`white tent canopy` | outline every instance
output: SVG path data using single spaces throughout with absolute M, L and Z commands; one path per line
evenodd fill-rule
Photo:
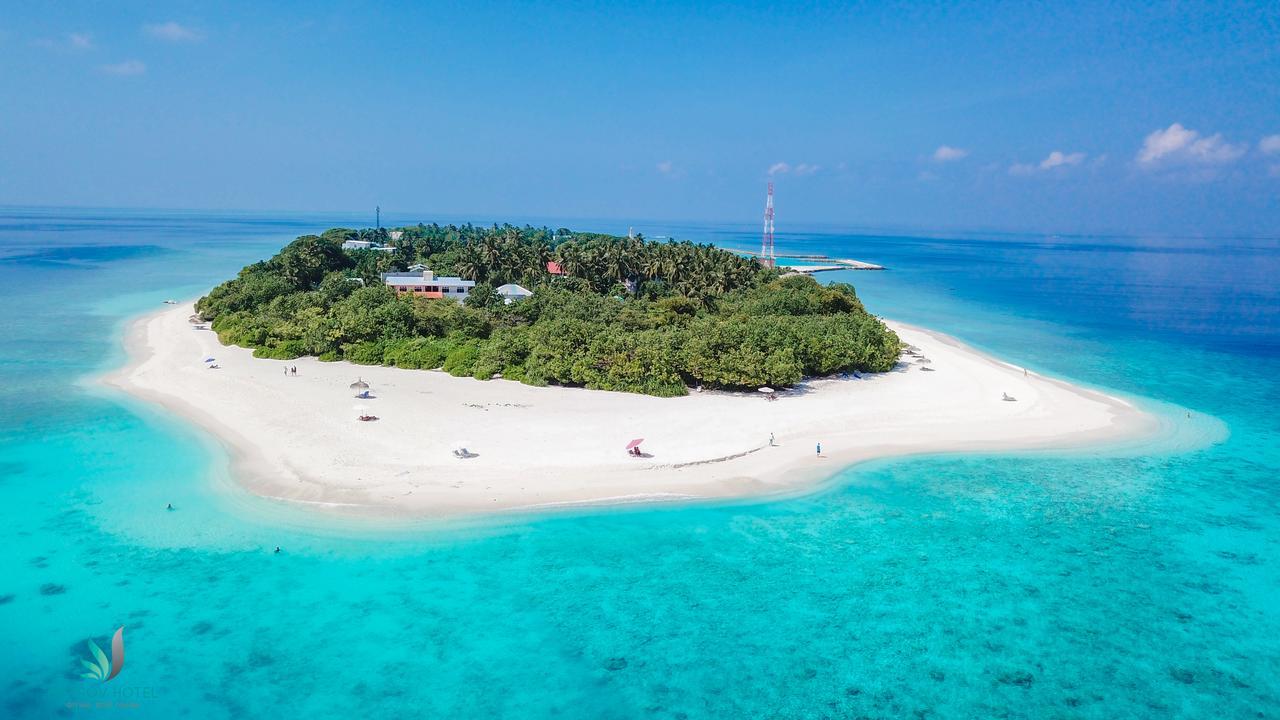
M 509 283 L 498 287 L 495 290 L 498 295 L 502 297 L 507 304 L 532 296 L 533 292 L 517 284 Z

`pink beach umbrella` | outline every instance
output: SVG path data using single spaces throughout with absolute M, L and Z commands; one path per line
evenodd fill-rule
M 629 451 L 639 446 L 643 442 L 644 438 L 638 438 L 634 439 L 627 444 L 626 449 Z

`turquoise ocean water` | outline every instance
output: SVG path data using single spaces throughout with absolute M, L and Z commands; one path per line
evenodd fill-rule
M 367 221 L 351 217 L 0 209 L 0 452 L 0 717 L 273 718 L 421 717 L 694 718 L 1274 717 L 1280 713 L 1280 305 L 1280 246 L 1270 241 L 996 236 L 914 237 L 843 233 L 827 229 L 778 236 L 780 249 L 881 262 L 890 271 L 824 275 L 854 283 L 872 312 L 949 332 L 1018 364 L 1140 398 L 1171 430 L 1144 446 L 1088 452 L 906 458 L 851 468 L 814 493 L 783 500 L 583 512 L 389 528 L 333 521 L 244 495 L 227 475 L 224 450 L 195 429 L 86 380 L 123 362 L 120 337 L 129 318 L 201 292 L 300 233 Z M 81 679 L 88 638 L 102 646 L 124 624 L 127 665 L 109 684 Z M 639 230 L 749 249 L 755 228 L 636 223 Z M 574 221 L 569 226 L 616 232 L 615 223 Z

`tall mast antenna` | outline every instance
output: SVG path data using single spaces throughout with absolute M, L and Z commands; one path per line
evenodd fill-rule
M 773 192 L 773 183 L 769 182 L 763 223 L 762 246 L 760 256 L 760 262 L 768 267 L 773 267 L 776 263 L 774 237 L 774 215 Z

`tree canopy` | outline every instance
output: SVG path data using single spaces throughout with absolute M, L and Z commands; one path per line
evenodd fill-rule
M 420 225 L 400 229 L 397 241 L 385 230 L 334 230 L 298 238 L 270 259 L 250 265 L 199 300 L 196 309 L 209 319 L 222 342 L 254 348 L 256 356 L 286 359 L 312 354 L 322 359 L 432 369 L 489 380 L 496 375 L 536 385 L 556 384 L 669 396 L 685 394 L 691 385 L 731 389 L 794 385 L 803 378 L 849 371 L 887 372 L 897 361 L 900 343 L 896 335 L 865 310 L 851 285 L 822 285 L 806 275 L 784 276 L 749 259 L 709 245 L 512 226 Z M 381 283 L 379 273 L 403 268 L 423 262 L 439 275 L 455 274 L 478 283 L 467 302 L 397 295 Z M 511 281 L 534 290 L 533 296 L 507 306 L 492 289 Z M 395 247 L 394 252 L 341 249 L 347 239 L 368 239 Z M 565 274 L 550 275 L 546 262 L 558 261 Z

